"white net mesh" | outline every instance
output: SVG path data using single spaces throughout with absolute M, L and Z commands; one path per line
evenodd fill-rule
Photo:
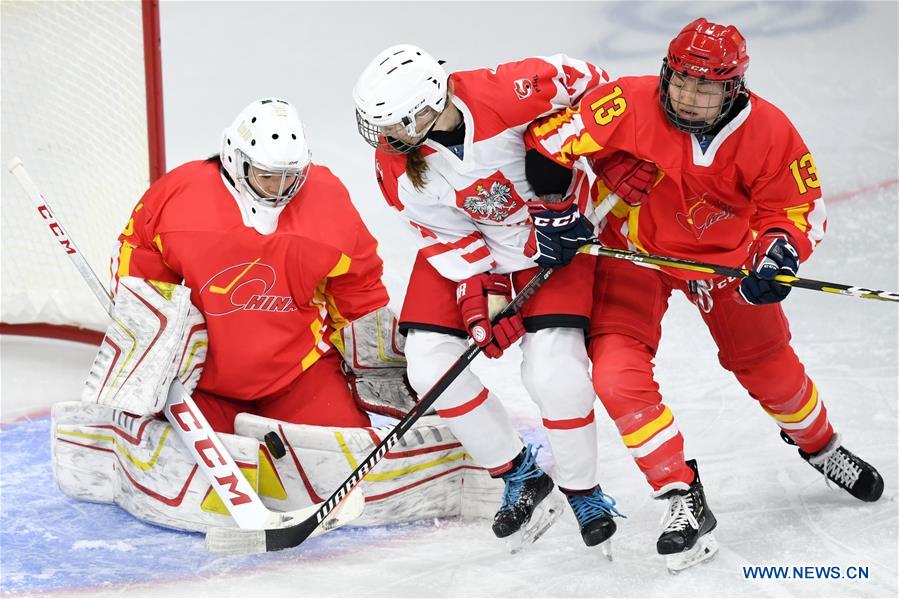
M 61 252 L 34 208 L 5 166 L 15 155 L 20 157 L 57 217 L 105 285 L 108 279 L 110 251 L 134 204 L 149 184 L 149 176 L 141 5 L 137 2 L 36 2 L 3 0 L 0 5 L 2 112 L 0 152 L 2 156 L 2 255 L 0 318 L 5 323 L 45 322 L 105 329 L 106 316 L 66 256 Z

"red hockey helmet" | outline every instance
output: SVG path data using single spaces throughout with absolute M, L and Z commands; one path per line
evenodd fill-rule
M 729 112 L 736 98 L 742 90 L 749 61 L 745 39 L 734 25 L 723 26 L 700 18 L 687 25 L 671 42 L 661 70 L 659 93 L 661 106 L 674 126 L 688 133 L 702 133 L 713 129 Z M 699 119 L 686 117 L 673 108 L 669 96 L 669 88 L 672 76 L 676 73 L 682 79 L 687 77 L 705 81 L 724 82 L 723 97 L 716 117 Z

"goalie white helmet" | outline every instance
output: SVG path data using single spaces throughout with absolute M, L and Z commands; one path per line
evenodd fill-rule
M 297 193 L 305 181 L 311 162 L 311 155 L 306 139 L 304 127 L 292 105 L 285 100 L 270 98 L 255 101 L 242 110 L 231 126 L 225 129 L 222 136 L 220 156 L 227 185 L 238 203 L 245 224 L 265 236 L 275 231 L 281 211 Z
M 382 148 L 391 153 L 408 153 L 419 146 L 446 106 L 448 77 L 440 62 L 419 47 L 407 44 L 401 44 L 389 48 L 378 54 L 362 73 L 353 90 L 358 129 L 363 138 L 375 148 Z

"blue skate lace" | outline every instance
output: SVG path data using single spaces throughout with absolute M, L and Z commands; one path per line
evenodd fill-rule
M 583 525 L 599 517 L 606 516 L 615 517 L 615 516 L 627 518 L 615 508 L 616 500 L 611 496 L 602 492 L 597 488 L 592 495 L 569 496 L 568 500 L 580 525 Z
M 532 443 L 526 446 L 524 459 L 518 467 L 503 476 L 505 486 L 501 511 L 510 509 L 519 499 L 523 490 L 525 481 L 539 477 L 544 473 L 536 464 L 536 457 L 542 446 L 540 444 L 534 449 Z

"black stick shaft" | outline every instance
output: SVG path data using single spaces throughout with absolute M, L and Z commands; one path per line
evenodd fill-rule
M 636 262 L 736 278 L 744 278 L 750 275 L 750 270 L 724 266 L 678 258 L 661 256 L 611 248 L 596 244 L 588 244 L 578 249 L 582 253 Z M 899 302 L 899 293 L 802 278 L 786 275 L 777 275 L 774 280 L 782 285 L 830 293 L 890 302 Z

